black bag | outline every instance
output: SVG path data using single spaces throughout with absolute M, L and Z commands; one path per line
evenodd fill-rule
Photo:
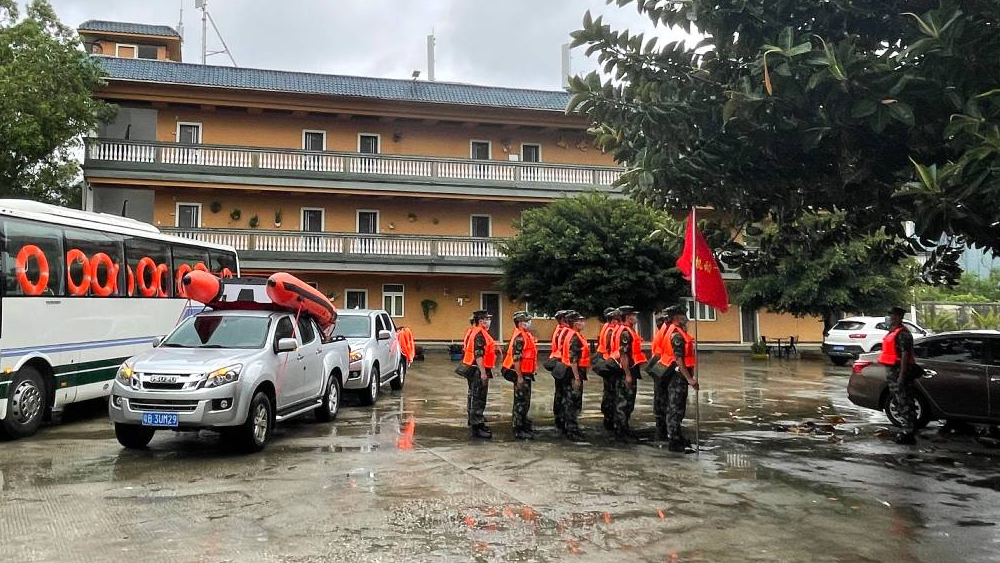
M 518 374 L 515 370 L 508 368 L 502 368 L 501 373 L 503 378 L 508 381 L 512 383 L 516 383 Z
M 544 368 L 548 371 L 552 372 L 556 366 L 560 362 L 555 358 L 549 358 L 542 364 Z
M 557 362 L 552 371 L 553 378 L 557 380 L 561 380 L 565 378 L 569 372 L 569 366 L 561 362 Z
M 596 352 L 591 355 L 591 369 L 596 373 L 600 374 L 604 368 L 605 360 L 602 354 L 598 352 Z
M 468 365 L 462 364 L 455 368 L 455 373 L 462 378 L 467 379 L 475 375 L 478 370 L 478 367 L 474 365 Z
M 658 378 L 664 376 L 667 372 L 669 368 L 661 363 L 657 362 L 656 364 L 651 367 L 646 368 L 647 373 L 654 377 Z
M 657 365 L 661 358 L 659 354 L 653 356 L 645 363 L 644 370 L 650 374 L 652 369 Z

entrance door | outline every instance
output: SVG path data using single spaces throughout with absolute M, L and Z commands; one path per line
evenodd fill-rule
M 494 339 L 498 340 L 500 339 L 502 319 L 501 320 L 500 294 L 493 292 L 483 292 L 481 295 L 481 309 L 485 310 L 493 316 L 493 320 L 489 332 Z
M 741 319 L 741 338 L 743 343 L 754 343 L 759 340 L 758 319 L 758 315 L 756 310 L 744 307 L 740 307 Z

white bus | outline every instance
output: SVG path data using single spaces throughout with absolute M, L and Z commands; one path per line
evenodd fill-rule
M 127 218 L 75 210 L 23 200 L 0 200 L 0 233 L 2 269 L 0 304 L 0 435 L 13 439 L 33 434 L 45 418 L 57 418 L 66 404 L 107 396 L 118 367 L 126 359 L 146 349 L 170 331 L 183 317 L 202 308 L 186 299 L 178 281 L 191 269 L 203 269 L 225 278 L 239 275 L 238 258 L 235 249 L 161 234 L 154 226 Z

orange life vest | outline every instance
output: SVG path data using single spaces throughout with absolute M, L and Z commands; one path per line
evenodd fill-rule
M 570 365 L 570 347 L 574 338 L 579 339 L 582 345 L 582 350 L 580 358 L 577 364 L 579 368 L 588 368 L 592 365 L 587 340 L 583 337 L 581 333 L 573 329 L 568 329 L 568 337 L 564 339 L 560 356 L 560 360 L 566 365 Z
M 620 360 L 621 356 L 621 336 L 624 331 L 629 331 L 632 337 L 630 356 L 632 364 L 645 363 L 647 359 L 642 349 L 642 339 L 636 331 L 625 324 L 621 324 L 616 329 L 613 334 L 610 357 L 616 360 Z
M 564 339 L 567 333 L 573 331 L 569 327 L 560 325 L 554 330 L 551 342 L 551 350 L 549 358 L 552 359 L 556 359 L 560 358 Z
M 399 331 L 398 337 L 401 353 L 411 364 L 416 354 L 415 345 L 412 332 L 409 327 L 405 327 Z
M 477 326 L 471 330 L 467 339 L 464 349 L 463 364 L 471 366 L 475 365 L 475 339 L 478 334 L 482 334 L 485 339 L 485 346 L 483 359 L 484 367 L 490 369 L 494 367 L 496 363 L 496 342 L 484 327 Z
M 535 374 L 537 365 L 537 343 L 533 335 L 518 328 L 514 332 L 510 340 L 505 358 L 501 366 L 507 369 L 511 369 L 514 365 L 514 342 L 519 337 L 523 338 L 524 344 L 522 349 L 520 362 L 517 371 L 522 374 Z
M 665 342 L 665 347 L 660 359 L 659 363 L 669 367 L 675 364 L 676 362 L 670 341 L 675 332 L 680 333 L 683 338 L 685 343 L 684 352 L 684 362 L 686 367 L 693 368 L 696 366 L 696 343 L 694 337 L 682 329 L 682 328 L 671 323 L 673 329 L 668 331 Z
M 897 353 L 895 343 L 896 338 L 900 332 L 907 329 L 901 326 L 890 332 L 883 338 L 882 350 L 878 359 L 878 363 L 883 365 L 892 366 L 896 365 L 900 360 Z M 914 365 L 915 359 L 912 350 L 909 352 L 908 363 Z
M 671 322 L 666 322 L 658 329 L 653 338 L 651 344 L 651 353 L 654 355 L 662 355 L 666 353 L 670 353 L 670 344 L 669 339 L 674 330 L 675 325 Z
M 603 325 L 600 331 L 598 341 L 597 351 L 604 359 L 608 359 L 610 354 L 610 343 L 608 339 L 609 337 L 620 324 L 613 324 L 609 322 Z

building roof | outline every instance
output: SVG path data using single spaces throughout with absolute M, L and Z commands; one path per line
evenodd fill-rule
M 88 20 L 80 25 L 78 29 L 86 31 L 97 31 L 109 33 L 120 33 L 155 36 L 172 37 L 180 38 L 179 33 L 172 27 L 161 25 L 152 25 L 136 23 L 108 21 L 102 20 Z
M 234 89 L 241 89 L 400 101 L 510 108 L 564 112 L 570 99 L 568 92 L 508 88 L 452 83 L 319 74 L 273 70 L 216 66 L 144 59 L 96 57 L 107 72 L 109 80 L 136 81 Z

